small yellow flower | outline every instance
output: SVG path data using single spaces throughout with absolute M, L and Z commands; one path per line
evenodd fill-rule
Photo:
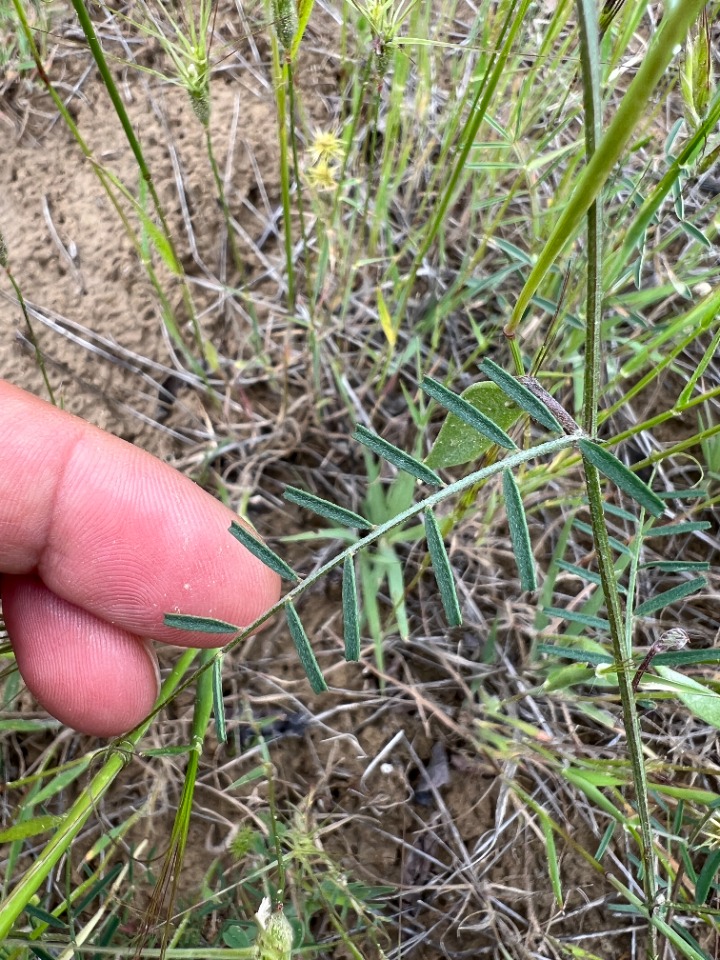
M 313 164 L 318 164 L 322 161 L 328 162 L 341 160 L 344 153 L 344 144 L 333 131 L 324 131 L 318 128 L 314 132 L 313 139 L 307 148 L 309 154 Z
M 309 184 L 314 188 L 320 192 L 331 191 L 335 189 L 337 185 L 336 176 L 337 172 L 337 168 L 330 165 L 326 160 L 322 159 L 306 170 L 306 176 Z

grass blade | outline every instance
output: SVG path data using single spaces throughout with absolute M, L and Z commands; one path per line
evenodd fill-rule
M 429 377 L 424 377 L 421 386 L 423 391 L 464 422 L 484 437 L 496 444 L 507 449 L 516 450 L 517 446 L 511 438 L 496 424 L 482 413 L 475 407 L 440 383 Z
M 360 661 L 360 650 L 359 607 L 357 593 L 356 576 L 354 562 L 352 556 L 347 556 L 344 560 L 342 590 L 342 598 L 344 633 L 345 657 L 347 661 Z
M 584 458 L 596 467 L 598 471 L 614 482 L 616 486 L 636 501 L 654 516 L 661 516 L 665 509 L 665 504 L 638 476 L 633 473 L 612 454 L 598 444 L 587 439 L 579 439 L 578 444 Z
M 428 548 L 436 581 L 440 592 L 441 600 L 449 626 L 458 626 L 462 624 L 462 614 L 455 586 L 454 577 L 440 529 L 436 519 L 431 510 L 427 509 L 424 513 L 425 528 Z
M 293 604 L 289 602 L 286 607 L 286 616 L 290 633 L 298 653 L 300 660 L 309 680 L 313 692 L 317 694 L 327 691 L 327 685 L 318 664 L 306 633 L 298 614 Z
M 525 511 L 519 489 L 510 470 L 504 470 L 503 475 L 503 489 L 511 539 L 523 591 L 533 591 L 537 589 L 537 583 L 536 572 Z
M 296 504 L 324 518 L 353 529 L 370 529 L 372 524 L 358 514 L 336 505 L 331 502 L 292 486 L 287 486 L 284 491 L 283 496 L 288 501 Z
M 375 453 L 401 470 L 430 485 L 437 486 L 442 486 L 443 482 L 437 474 L 415 458 L 358 424 L 352 437 L 367 447 Z
M 550 412 L 544 404 L 516 379 L 488 358 L 485 358 L 480 366 L 480 370 L 491 380 L 497 384 L 515 404 L 523 409 L 534 419 L 552 432 L 563 433 L 563 429 L 558 421 Z
M 272 570 L 285 579 L 296 582 L 301 578 L 277 555 L 239 523 L 233 521 L 229 529 L 230 533 L 259 560 Z

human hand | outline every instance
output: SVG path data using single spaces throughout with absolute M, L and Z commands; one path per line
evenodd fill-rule
M 126 733 L 149 713 L 157 696 L 159 675 L 151 639 L 184 646 L 217 646 L 219 638 L 165 627 L 162 615 L 170 612 L 212 617 L 242 626 L 252 622 L 278 600 L 279 579 L 227 533 L 236 515 L 186 478 L 148 454 L 0 380 L 0 592 L 5 621 L 23 680 L 40 703 L 55 717 L 79 731 L 105 737 Z

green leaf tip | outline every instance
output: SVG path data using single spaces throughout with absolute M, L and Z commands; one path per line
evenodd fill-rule
M 443 481 L 436 473 L 418 460 L 359 424 L 354 431 L 353 438 L 401 470 L 430 485 L 437 486 L 443 486 Z
M 537 587 L 536 573 L 526 516 L 518 486 L 510 470 L 503 470 L 503 489 L 512 545 L 523 591 L 535 591 Z
M 582 439 L 578 440 L 578 445 L 584 458 L 596 467 L 598 471 L 614 482 L 616 486 L 637 502 L 655 517 L 661 516 L 665 510 L 665 503 L 636 475 L 607 450 L 598 444 L 588 439 Z
M 373 525 L 360 515 L 293 486 L 287 486 L 284 491 L 283 496 L 288 501 L 298 505 L 324 518 L 353 529 L 370 529 Z
M 547 406 L 526 387 L 487 357 L 480 365 L 480 370 L 491 380 L 505 392 L 507 396 L 539 423 L 544 426 L 552 432 L 561 433 L 565 432 L 555 416 L 548 410 Z
M 179 614 L 165 614 L 163 620 L 165 626 L 188 631 L 211 634 L 239 634 L 242 628 L 225 621 L 199 616 Z
M 453 627 L 462 625 L 462 615 L 453 574 L 439 525 L 431 509 L 425 509 L 424 514 L 424 521 L 428 548 L 436 581 L 439 589 L 441 600 L 448 624 Z
M 343 571 L 342 592 L 343 622 L 344 632 L 345 660 L 356 662 L 360 660 L 360 631 L 359 626 L 360 622 L 355 569 L 352 556 L 347 556 L 344 561 Z
M 286 617 L 290 633 L 299 656 L 302 665 L 308 677 L 313 692 L 319 694 L 327 691 L 328 687 L 318 664 L 306 633 L 298 614 L 292 602 L 288 602 L 286 606 Z
M 499 427 L 495 422 L 466 400 L 451 391 L 438 381 L 426 376 L 421 383 L 422 390 L 482 436 L 501 447 L 512 450 L 517 450 L 517 446 L 504 430 Z
M 228 530 L 246 549 L 265 565 L 285 579 L 295 582 L 299 581 L 299 576 L 283 560 L 243 526 L 234 520 Z

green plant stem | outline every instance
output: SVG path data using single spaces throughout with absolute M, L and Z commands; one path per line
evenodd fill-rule
M 602 491 L 599 474 L 596 468 L 583 457 L 583 464 L 598 566 L 605 601 L 628 747 L 628 751 L 635 789 L 642 844 L 641 852 L 644 870 L 644 885 L 648 908 L 652 910 L 655 900 L 655 865 L 654 848 L 647 788 L 647 781 L 643 757 L 641 732 L 632 685 L 632 666 L 628 667 L 627 659 L 624 655 L 625 626 L 615 574 L 613 559 L 605 522 Z
M 183 300 L 191 322 L 197 344 L 202 353 L 203 346 L 202 337 L 195 310 L 185 278 L 184 270 L 177 254 L 170 230 L 149 168 L 146 163 L 141 145 L 136 135 L 94 29 L 83 0 L 72 0 L 72 4 L 102 79 L 139 168 L 141 175 L 149 190 L 173 263 L 173 269 L 182 279 L 182 290 Z
M 297 146 L 296 125 L 296 115 L 295 92 L 292 63 L 288 62 L 286 66 L 288 81 L 288 106 L 290 129 L 290 140 L 293 163 L 293 170 L 295 179 L 297 196 L 297 204 L 301 238 L 303 243 L 303 249 L 307 252 L 308 245 L 306 233 L 302 186 L 299 158 Z
M 52 404 L 58 406 L 55 397 L 46 368 L 43 355 L 33 328 L 21 290 L 8 266 L 6 266 L 5 271 L 14 290 L 27 327 L 28 337 L 35 353 L 35 357 Z
M 516 13 L 517 2 L 511 4 L 497 44 L 503 43 L 498 53 L 494 51 L 483 80 L 480 84 L 470 109 L 469 119 L 461 135 L 461 144 L 454 161 L 444 192 L 422 242 L 413 260 L 408 276 L 404 282 L 397 308 L 396 322 L 399 327 L 402 323 L 410 294 L 413 288 L 417 272 L 445 220 L 447 211 L 462 173 L 464 172 L 469 154 L 475 144 L 477 133 L 485 117 L 492 98 L 501 79 L 514 41 L 530 5 L 530 0 L 522 0 Z
M 652 912 L 656 897 L 656 864 L 640 726 L 628 664 L 630 660 L 628 649 L 632 627 L 631 596 L 625 623 L 605 519 L 600 475 L 596 467 L 583 456 L 583 464 L 598 566 L 606 607 L 634 786 L 640 827 L 643 887 L 648 907 Z M 602 301 L 602 217 L 601 194 L 599 189 L 587 209 L 588 274 L 587 279 L 584 379 L 583 428 L 593 438 L 597 432 L 600 379 Z M 588 166 L 592 164 L 602 135 L 597 10 L 595 0 L 577 0 L 580 34 L 585 116 L 585 144 Z M 655 960 L 658 954 L 657 928 L 651 924 L 648 930 L 648 959 Z
M 89 15 L 82 0 L 72 0 L 72 4 L 106 89 L 115 109 L 144 180 L 147 184 L 167 241 L 172 246 L 170 231 L 164 215 L 163 209 L 156 191 L 151 173 L 146 163 L 142 149 L 109 68 Z
M 218 199 L 223 213 L 233 264 L 242 281 L 246 280 L 244 266 L 237 244 L 230 211 L 227 201 L 223 182 L 214 153 L 209 122 L 204 126 L 207 153 L 218 195 Z
M 286 87 L 289 75 L 288 64 L 281 64 L 279 47 L 276 37 L 272 34 L 273 72 L 277 103 L 279 144 L 280 148 L 280 171 L 284 232 L 284 239 L 288 292 L 288 308 L 292 313 L 296 309 L 296 286 L 293 257 L 292 226 L 292 211 L 290 193 L 290 161 L 288 149 L 288 123 Z
M 584 431 L 592 438 L 596 437 L 600 386 L 602 282 L 602 200 L 600 192 L 587 211 L 588 274 L 587 279 L 583 422 Z M 578 0 L 578 4 L 585 117 L 585 137 L 586 155 L 589 161 L 595 153 L 597 145 L 602 135 L 601 123 L 602 113 L 599 79 L 600 79 L 597 12 L 595 0 Z
M 551 266 L 567 245 L 575 236 L 585 214 L 607 180 L 642 117 L 653 91 L 662 78 L 678 46 L 682 44 L 687 32 L 704 7 L 707 0 L 682 0 L 666 7 L 662 22 L 636 74 L 595 152 L 576 182 L 571 196 L 549 237 L 518 298 L 507 329 L 510 336 L 515 334 L 532 299 Z
M 205 376 L 203 369 L 192 356 L 183 342 L 173 316 L 172 309 L 154 270 L 138 238 L 111 187 L 113 177 L 95 159 L 66 106 L 55 90 L 45 70 L 29 24 L 25 15 L 21 0 L 13 0 L 13 6 L 39 75 L 56 107 L 83 155 L 90 163 L 109 200 L 123 225 L 125 232 L 146 272 L 162 306 L 164 322 L 173 340 L 190 366 L 199 377 L 204 380 Z M 119 187 L 126 196 L 127 192 L 124 187 Z
M 64 817 L 61 825 L 20 881 L 0 906 L 0 942 L 4 942 L 16 920 L 57 863 L 68 851 L 73 841 L 115 778 L 125 765 L 127 753 L 134 748 L 145 734 L 156 711 L 119 742 L 118 747 L 112 749 L 108 759 Z M 159 700 L 164 704 L 168 702 L 179 687 L 183 675 L 190 666 L 197 653 L 193 648 L 183 654 L 162 685 Z
M 169 848 L 162 865 L 143 923 L 143 932 L 140 939 L 142 943 L 156 923 L 166 901 L 171 905 L 175 902 L 190 825 L 194 792 L 203 746 L 213 709 L 213 678 L 211 670 L 203 670 L 198 677 L 191 728 L 190 748 L 181 797 L 173 824 Z M 211 666 L 216 658 L 214 650 L 206 649 L 199 654 L 202 667 Z M 171 931 L 169 919 L 163 924 L 162 949 L 167 950 Z

